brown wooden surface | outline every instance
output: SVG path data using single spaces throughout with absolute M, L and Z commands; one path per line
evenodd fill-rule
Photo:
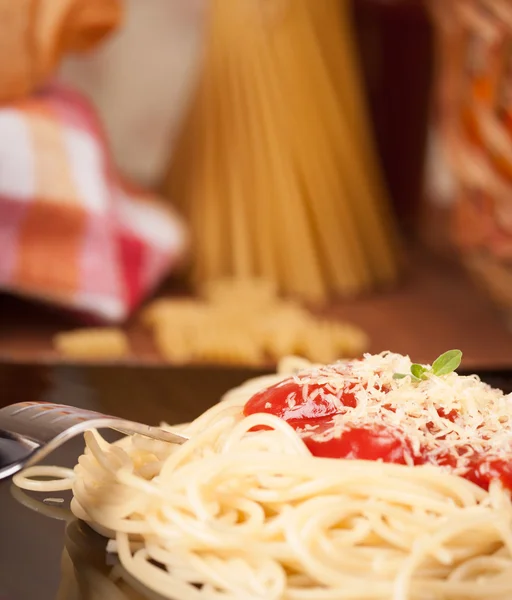
M 411 355 L 415 360 L 428 362 L 445 350 L 457 347 L 465 352 L 464 366 L 474 368 L 512 368 L 512 334 L 507 327 L 504 316 L 498 313 L 485 295 L 474 285 L 457 265 L 431 256 L 411 257 L 410 274 L 396 290 L 333 305 L 327 312 L 340 318 L 354 322 L 364 328 L 371 337 L 371 351 L 376 352 L 388 349 Z M 23 362 L 54 362 L 60 360 L 52 349 L 52 336 L 59 331 L 77 326 L 73 321 L 47 309 L 4 296 L 0 300 L 0 360 Z M 128 363 L 163 365 L 149 335 L 134 318 L 126 327 L 132 343 L 133 357 Z

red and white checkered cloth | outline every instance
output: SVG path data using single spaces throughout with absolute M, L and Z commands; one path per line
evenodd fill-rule
M 161 280 L 183 256 L 187 237 L 183 223 L 166 205 L 155 197 L 131 188 L 121 181 L 113 166 L 101 127 L 93 109 L 80 94 L 58 85 L 33 97 L 0 109 L 0 288 L 15 294 L 36 298 L 108 322 L 122 321 Z

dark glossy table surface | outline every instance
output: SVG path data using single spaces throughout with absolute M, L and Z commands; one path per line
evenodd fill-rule
M 0 405 L 27 400 L 47 400 L 80 406 L 150 423 L 157 423 L 162 420 L 172 423 L 190 420 L 213 404 L 223 392 L 256 373 L 239 369 L 184 369 L 104 367 L 100 368 L 83 368 L 10 365 L 0 363 Z M 107 599 L 140 600 L 150 597 L 124 583 L 114 590 L 112 580 L 108 578 L 115 566 L 111 558 L 106 562 L 105 541 L 79 522 L 59 520 L 23 505 L 31 502 L 36 495 L 25 496 L 17 492 L 8 480 L 0 483 L 0 600 L 98 600 Z M 55 453 L 47 462 L 72 467 L 83 448 L 82 439 L 76 439 Z M 512 377 L 507 373 L 492 373 L 481 374 L 491 383 L 512 391 Z M 43 505 L 43 512 L 66 517 L 65 506 Z M 63 496 L 57 493 L 38 495 L 39 502 L 47 496 Z

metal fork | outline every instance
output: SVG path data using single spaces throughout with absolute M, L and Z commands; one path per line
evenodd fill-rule
M 162 429 L 96 412 L 58 404 L 39 402 L 23 402 L 0 409 L 0 480 L 11 476 L 21 469 L 37 463 L 61 445 L 75 436 L 88 430 L 108 428 L 127 434 L 138 434 L 154 439 L 176 444 L 183 444 L 188 438 Z

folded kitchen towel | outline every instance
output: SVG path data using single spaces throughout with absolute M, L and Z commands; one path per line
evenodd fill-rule
M 62 86 L 52 86 L 32 97 L 0 110 L 0 288 L 11 293 L 43 300 L 107 322 L 122 321 L 183 257 L 186 247 L 187 236 L 182 220 L 156 197 L 122 182 L 113 165 L 100 125 L 92 108 L 82 96 Z

